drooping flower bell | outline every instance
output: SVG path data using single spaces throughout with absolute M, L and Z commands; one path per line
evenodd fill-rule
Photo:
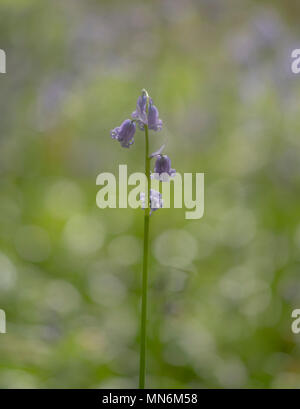
M 163 120 L 159 119 L 159 114 L 158 110 L 154 104 L 153 103 L 152 99 L 150 98 L 149 102 L 148 115 L 148 125 L 149 129 L 156 131 L 160 131 L 162 128 L 162 121 Z
M 111 132 L 111 137 L 119 141 L 122 147 L 127 148 L 128 148 L 132 145 L 134 141 L 134 137 L 136 130 L 136 125 L 133 120 L 127 119 L 123 121 L 123 123 L 118 127 L 114 128 Z
M 171 167 L 171 162 L 170 158 L 166 155 L 159 154 L 157 157 L 155 164 L 154 171 L 154 177 L 159 180 L 164 181 L 169 181 L 169 178 L 174 176 L 176 174 L 176 170 L 172 168 Z
M 146 111 L 147 101 L 147 96 L 145 92 L 142 92 L 142 95 L 138 97 L 136 108 L 136 109 L 132 114 L 132 118 L 136 120 L 140 126 L 140 128 L 143 127 L 143 124 L 147 124 L 147 115 Z
M 150 189 L 150 214 L 158 209 L 163 207 L 163 201 L 162 196 L 160 192 L 153 189 Z M 140 194 L 140 199 L 142 203 L 142 209 L 145 209 L 146 200 L 145 199 L 145 194 L 146 193 L 142 192 Z
M 162 128 L 162 121 L 159 117 L 159 113 L 151 98 L 149 98 L 148 113 L 147 112 L 147 95 L 144 91 L 141 96 L 138 97 L 136 109 L 132 114 L 132 118 L 136 120 L 141 130 L 144 130 L 144 125 L 148 125 L 149 129 L 156 131 L 160 131 Z

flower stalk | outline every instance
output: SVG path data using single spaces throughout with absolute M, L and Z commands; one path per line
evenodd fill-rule
M 149 129 L 156 132 L 161 130 L 162 126 L 162 121 L 159 117 L 159 112 L 146 90 L 143 89 L 141 94 L 138 98 L 136 106 L 136 110 L 132 113 L 132 119 L 127 119 L 123 121 L 121 125 L 115 128 L 111 132 L 111 137 L 119 142 L 123 148 L 130 148 L 134 142 L 135 133 L 137 128 L 144 132 L 145 136 L 145 161 L 146 191 L 140 193 L 141 207 L 145 211 L 144 216 L 144 238 L 142 279 L 141 302 L 141 317 L 140 340 L 140 358 L 139 381 L 139 388 L 145 388 L 146 359 L 147 321 L 148 276 L 149 242 L 149 226 L 151 213 L 164 206 L 161 193 L 151 188 L 151 177 L 155 175 L 150 175 L 150 165 L 151 159 L 156 158 L 155 173 L 159 180 L 166 181 L 175 173 L 175 169 L 171 169 L 171 162 L 168 156 L 162 154 L 164 145 L 157 151 L 149 155 Z
M 143 259 L 142 286 L 142 294 L 141 317 L 140 351 L 140 361 L 139 384 L 139 389 L 144 389 L 145 385 L 146 359 L 146 347 L 147 325 L 147 304 L 148 282 L 148 261 L 149 239 L 150 206 L 150 167 L 149 148 L 149 144 L 148 125 L 144 125 L 145 135 L 145 171 L 147 182 L 147 193 L 146 197 L 147 205 L 145 206 L 144 223 L 144 236 Z

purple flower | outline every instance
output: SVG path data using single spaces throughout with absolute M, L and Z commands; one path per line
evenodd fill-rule
M 159 119 L 159 114 L 158 110 L 154 104 L 153 106 L 153 102 L 151 98 L 150 98 L 149 102 L 148 115 L 148 125 L 149 129 L 156 131 L 160 131 L 162 127 L 162 121 L 163 120 Z
M 157 158 L 155 163 L 154 172 L 154 177 L 162 181 L 168 181 L 169 177 L 173 177 L 175 175 L 176 171 L 175 169 L 171 168 L 171 162 L 170 158 L 166 155 L 161 155 L 160 153 Z
M 131 144 L 132 145 L 134 141 L 134 137 L 136 129 L 136 125 L 135 124 L 132 120 L 128 119 L 127 119 L 118 127 L 114 128 L 111 132 L 111 137 L 119 141 L 122 147 L 129 148 Z
M 141 96 L 138 97 L 136 109 L 132 114 L 132 118 L 136 120 L 140 129 L 144 131 L 144 124 L 148 125 L 149 129 L 156 131 L 160 131 L 162 127 L 162 121 L 159 117 L 159 113 L 151 98 L 149 98 L 148 115 L 147 112 L 147 95 L 143 92 Z
M 158 209 L 163 207 L 163 202 L 161 193 L 153 189 L 151 189 L 150 192 L 150 216 L 153 210 L 154 211 Z M 145 202 L 146 204 L 145 197 L 145 193 L 143 192 L 141 193 L 140 194 L 140 199 L 142 202 L 142 209 L 145 209 Z
M 143 92 L 141 96 L 140 95 L 137 101 L 136 110 L 132 114 L 133 119 L 137 120 L 141 127 L 144 125 L 142 124 L 147 124 L 147 115 L 146 111 L 147 101 L 147 95 Z

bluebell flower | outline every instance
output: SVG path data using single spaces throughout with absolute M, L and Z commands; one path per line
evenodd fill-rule
M 153 189 L 150 189 L 150 216 L 152 212 L 158 209 L 163 207 L 163 203 L 162 196 L 160 192 Z M 145 209 L 145 202 L 146 204 L 145 198 L 145 194 L 146 193 L 142 192 L 140 194 L 140 199 L 142 203 L 142 209 Z
M 123 123 L 118 127 L 114 128 L 111 132 L 111 137 L 119 141 L 122 147 L 129 148 L 131 144 L 132 145 L 134 141 L 134 137 L 136 130 L 136 125 L 133 120 L 127 119 L 123 121 Z
M 146 111 L 147 101 L 147 95 L 143 92 L 141 96 L 140 95 L 137 101 L 136 109 L 132 114 L 132 118 L 136 120 L 138 123 L 140 128 L 143 130 L 143 125 L 146 124 L 147 124 L 147 115 Z
M 159 119 L 159 114 L 158 110 L 154 104 L 153 103 L 152 99 L 150 98 L 149 102 L 148 115 L 148 125 L 149 129 L 156 131 L 160 131 L 162 128 L 162 121 L 163 120 Z
M 176 173 L 175 169 L 171 168 L 171 162 L 170 158 L 166 155 L 161 155 L 160 153 L 157 157 L 155 164 L 154 171 L 154 177 L 162 181 L 168 181 L 169 177 L 173 177 Z
M 142 95 L 138 97 L 136 109 L 132 114 L 132 118 L 136 120 L 140 129 L 144 131 L 144 124 L 148 125 L 149 129 L 156 131 L 160 131 L 162 127 L 162 121 L 159 117 L 159 113 L 158 110 L 154 104 L 152 99 L 150 97 L 149 99 L 148 114 L 147 111 L 147 95 L 143 92 Z

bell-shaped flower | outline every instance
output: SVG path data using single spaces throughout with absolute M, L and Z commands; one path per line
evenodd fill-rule
M 151 177 L 163 181 L 169 181 L 169 178 L 174 176 L 176 174 L 176 170 L 172 168 L 171 167 L 171 162 L 170 158 L 166 155 L 163 155 L 159 154 L 156 160 L 154 170 L 154 174 L 151 175 Z
M 153 189 L 150 189 L 150 216 L 152 212 L 158 209 L 163 207 L 163 203 L 162 196 L 160 192 Z M 142 192 L 140 194 L 140 199 L 142 203 L 142 209 L 145 209 L 146 200 L 145 199 L 145 194 L 146 193 Z
M 129 148 L 131 144 L 132 145 L 134 141 L 134 137 L 136 130 L 136 125 L 133 120 L 127 119 L 118 127 L 114 128 L 111 132 L 111 137 L 119 141 L 122 147 L 127 148 Z
M 149 102 L 148 115 L 148 125 L 149 129 L 156 131 L 160 131 L 162 128 L 162 121 L 163 120 L 159 119 L 159 114 L 158 110 L 154 104 L 153 103 L 152 99 L 150 98 Z
M 148 128 L 155 131 L 160 131 L 162 127 L 162 121 L 159 117 L 159 113 L 151 98 L 149 98 L 148 111 L 147 110 L 147 95 L 143 92 L 141 96 L 138 97 L 136 109 L 132 114 L 132 118 L 137 121 L 138 125 L 141 130 L 144 130 L 144 125 L 148 125 Z
M 147 124 L 147 115 L 146 111 L 147 101 L 147 97 L 146 93 L 143 92 L 141 96 L 140 95 L 137 101 L 136 109 L 132 114 L 132 118 L 136 120 L 141 128 L 143 128 L 143 124 Z

